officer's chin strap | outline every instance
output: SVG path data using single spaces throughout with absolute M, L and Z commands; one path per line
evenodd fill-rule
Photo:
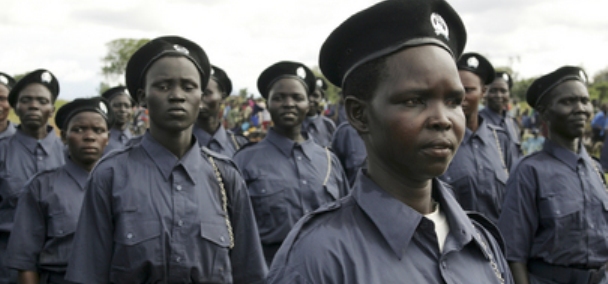
M 207 156 L 212 166 L 218 182 L 220 187 L 222 203 L 222 207 L 225 214 L 225 222 L 228 230 L 230 242 L 229 248 L 232 249 L 234 248 L 234 237 L 233 230 L 228 212 L 227 204 L 228 200 L 227 195 L 221 174 L 212 156 L 208 155 Z

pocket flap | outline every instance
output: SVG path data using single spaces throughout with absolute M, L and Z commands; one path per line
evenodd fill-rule
M 228 233 L 227 224 L 225 223 L 206 223 L 202 222 L 201 225 L 201 237 L 214 243 L 222 247 L 229 247 L 230 243 L 230 237 Z
M 158 237 L 161 233 L 161 226 L 158 220 L 144 220 L 126 219 L 121 222 L 117 223 L 114 234 L 114 238 L 116 242 L 121 244 L 128 245 L 134 245 L 147 240 Z
M 50 215 L 47 227 L 47 235 L 50 237 L 62 237 L 74 233 L 76 230 L 77 224 L 77 220 L 71 218 L 63 212 L 58 213 Z

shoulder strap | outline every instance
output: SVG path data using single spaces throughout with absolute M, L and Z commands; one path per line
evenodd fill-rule
M 509 170 L 507 167 L 505 160 L 503 151 L 501 146 L 500 143 L 496 129 L 491 127 L 496 144 L 503 167 L 504 168 L 508 178 L 509 174 Z
M 228 211 L 228 199 L 222 176 L 216 163 L 214 159 L 211 155 L 208 155 L 203 151 L 209 160 L 212 166 L 218 183 L 220 187 L 220 190 L 222 202 L 222 208 L 225 214 L 225 222 L 228 230 L 230 241 L 229 249 L 234 249 L 234 236 L 229 214 Z
M 240 147 L 237 141 L 236 140 L 235 134 L 231 132 L 230 135 L 232 142 L 233 143 L 236 150 L 238 151 L 240 148 Z

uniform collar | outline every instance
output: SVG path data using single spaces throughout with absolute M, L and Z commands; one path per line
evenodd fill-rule
M 292 152 L 294 147 L 298 145 L 301 147 L 305 157 L 310 160 L 312 156 L 313 150 L 316 145 L 314 141 L 310 137 L 306 137 L 306 140 L 300 143 L 297 143 L 292 140 L 285 137 L 279 134 L 272 128 L 270 128 L 265 139 L 272 144 L 277 148 L 288 158 L 292 156 Z
M 376 226 L 385 240 L 399 259 L 403 258 L 407 248 L 423 217 L 423 215 L 414 210 L 410 207 L 398 200 L 382 189 L 374 182 L 366 176 L 366 170 L 364 169 L 358 173 L 357 180 L 352 191 L 353 197 L 361 208 Z M 457 249 L 455 245 L 462 247 L 473 239 L 475 230 L 469 219 L 453 197 L 442 183 L 437 179 L 432 179 L 433 196 L 440 205 L 441 209 L 447 217 L 450 228 L 450 232 L 444 248 L 444 252 L 450 250 Z M 454 238 L 451 243 L 447 243 L 450 238 Z
M 110 133 L 111 137 L 115 137 L 118 141 L 119 139 L 119 137 L 123 135 L 127 138 L 127 140 L 131 139 L 133 135 L 132 134 L 129 128 L 128 127 L 123 130 L 112 128 L 110 129 Z
M 320 115 L 314 115 L 316 116 L 308 117 L 306 118 L 303 123 L 303 128 L 307 129 L 311 127 L 313 127 L 318 130 L 319 129 L 322 127 L 323 121 L 323 117 Z
M 86 170 L 74 163 L 71 159 L 72 158 L 67 158 L 66 160 L 65 167 L 64 167 L 67 173 L 71 176 L 73 180 L 75 180 L 80 187 L 81 190 L 84 189 L 88 178 L 89 174 Z
M 141 145 L 157 167 L 166 181 L 169 180 L 170 176 L 174 169 L 180 165 L 183 167 L 193 183 L 196 183 L 195 175 L 200 174 L 199 168 L 202 163 L 202 156 L 200 147 L 195 137 L 193 136 L 194 143 L 181 159 L 179 159 L 152 137 L 153 136 L 147 131 L 141 142 Z
M 489 121 L 488 123 L 490 123 L 496 125 L 501 125 L 504 118 L 504 115 L 500 115 L 500 114 L 493 111 L 489 108 L 487 107 L 480 111 L 484 113 L 485 113 L 486 117 Z
M 577 171 L 578 160 L 581 159 L 585 160 L 585 157 L 588 157 L 585 147 L 579 142 L 579 153 L 577 154 L 556 143 L 549 139 L 545 139 L 545 142 L 543 146 L 543 151 L 547 152 L 550 155 L 556 158 L 569 167 L 574 171 Z
M 478 115 L 478 121 L 479 123 L 478 128 L 474 133 L 471 129 L 467 128 L 466 127 L 463 143 L 468 143 L 470 139 L 475 138 L 479 138 L 475 140 L 478 141 L 483 144 L 485 144 L 488 137 L 492 135 L 488 122 L 480 115 Z
M 17 140 L 27 148 L 30 153 L 35 154 L 38 145 L 40 145 L 47 155 L 53 153 L 53 146 L 59 138 L 57 136 L 52 126 L 47 125 L 47 133 L 46 137 L 40 140 L 34 138 L 26 134 L 22 131 L 21 126 L 17 126 L 17 130 L 14 136 Z
M 221 149 L 224 149 L 224 145 L 229 142 L 228 135 L 224 127 L 220 123 L 220 125 L 216 132 L 212 135 L 207 132 L 200 127 L 194 125 L 193 130 L 193 134 L 198 140 L 201 146 L 209 147 L 212 141 L 216 141 L 218 145 Z
M 14 124 L 9 121 L 7 121 L 7 127 L 4 131 L 0 133 L 0 139 L 1 139 L 12 136 L 16 133 L 16 128 Z

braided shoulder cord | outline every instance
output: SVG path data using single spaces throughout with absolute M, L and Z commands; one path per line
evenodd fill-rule
M 230 243 L 229 247 L 230 249 L 234 248 L 234 238 L 233 229 L 229 217 L 227 205 L 228 201 L 227 195 L 222 177 L 220 172 L 212 156 L 208 155 L 207 156 L 212 166 L 218 182 L 221 190 L 222 208 L 225 214 L 225 221 L 229 235 Z
M 236 150 L 239 150 L 240 148 L 240 147 L 237 141 L 236 142 L 235 134 L 233 133 L 230 134 L 231 138 L 231 139 L 234 145 Z
M 495 129 L 492 129 L 493 134 L 495 139 L 496 144 L 500 157 L 501 161 L 507 175 L 508 177 L 509 175 L 509 170 L 506 165 L 505 159 L 504 158 L 504 154 L 502 148 L 501 148 L 499 139 L 497 133 Z
M 327 147 L 325 149 L 326 153 L 327 161 L 328 164 L 326 176 L 323 183 L 323 186 L 326 186 L 330 176 L 332 168 L 332 164 L 330 151 L 329 151 Z
M 488 246 L 485 241 L 485 240 L 478 231 L 479 229 L 476 228 L 477 234 L 477 235 L 481 241 L 482 246 L 488 255 L 489 256 L 490 264 L 495 275 L 501 284 L 505 284 L 505 281 L 501 273 L 498 268 L 498 266 L 493 255 L 488 247 Z

